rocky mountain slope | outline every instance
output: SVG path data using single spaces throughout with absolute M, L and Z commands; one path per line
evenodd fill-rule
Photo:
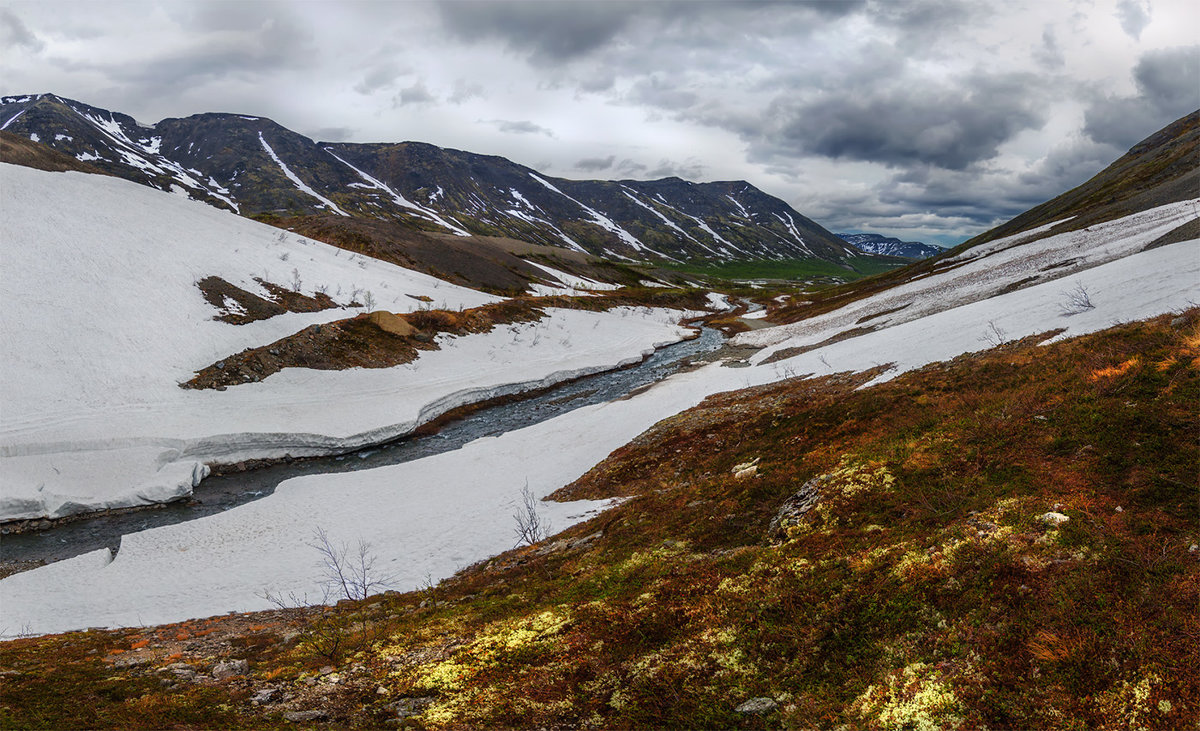
M 1047 266 L 1007 285 L 1009 291 L 1065 276 L 1092 266 L 1105 257 L 1105 247 L 1088 246 L 1086 240 L 1094 237 L 1092 228 L 1174 203 L 1182 214 L 1174 227 L 1138 245 L 1146 250 L 1200 237 L 1200 204 L 1192 202 L 1200 195 L 1200 111 L 1189 113 L 1138 143 L 1129 152 L 1083 184 L 941 254 L 897 270 L 825 290 L 773 312 L 771 321 L 782 323 L 808 319 L 882 292 L 903 293 L 905 286 L 920 288 L 918 281 L 975 262 L 984 262 L 1004 248 L 1022 247 L 1036 255 L 1045 240 L 1062 233 L 1077 232 L 1088 255 L 1068 259 L 1057 266 Z
M 0 98 L 0 129 L 38 141 L 109 173 L 164 190 L 174 191 L 246 215 L 292 216 L 325 213 L 398 222 L 430 232 L 500 236 L 622 259 L 651 260 L 819 259 L 843 264 L 860 253 L 786 204 L 743 181 L 696 183 L 673 178 L 651 181 L 578 181 L 551 177 L 503 158 L 441 148 L 424 143 L 364 144 L 316 142 L 265 118 L 212 112 L 145 125 L 128 116 L 50 94 Z
M 928 258 L 944 252 L 942 248 L 920 242 L 905 242 L 893 237 L 888 237 L 875 233 L 838 233 L 837 236 L 861 251 L 873 254 L 919 259 Z

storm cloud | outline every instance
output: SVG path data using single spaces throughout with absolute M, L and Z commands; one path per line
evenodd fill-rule
M 553 175 L 749 181 L 833 230 L 870 230 L 943 244 L 953 244 L 1088 179 L 1133 144 L 1200 105 L 1200 62 L 1194 36 L 1200 11 L 1190 0 L 1097 0 L 1088 4 L 1032 3 L 1021 6 L 996 0 L 633 1 L 495 0 L 213 3 L 198 0 L 34 3 L 0 0 L 0 64 L 6 94 L 52 92 L 149 121 L 210 110 L 261 115 L 323 139 L 362 142 L 414 140 L 506 157 Z
M 878 162 L 888 166 L 915 164 L 961 170 L 973 163 L 995 157 L 998 147 L 1024 129 L 1040 126 L 1046 114 L 1036 98 L 1030 97 L 1031 79 L 1026 75 L 996 76 L 977 76 L 953 86 L 928 85 L 910 89 L 888 88 L 860 97 L 821 98 L 811 103 L 790 104 L 782 101 L 778 114 L 783 118 L 777 132 L 765 144 L 826 157 Z
M 1131 96 L 1106 95 L 1095 101 L 1086 113 L 1084 130 L 1092 139 L 1125 149 L 1146 137 L 1164 123 L 1196 110 L 1200 103 L 1200 45 L 1150 51 L 1142 56 L 1133 70 L 1137 93 Z
M 554 136 L 553 131 L 529 120 L 498 120 L 489 120 L 489 123 L 493 125 L 502 133 L 515 134 L 535 134 L 544 135 L 550 137 Z

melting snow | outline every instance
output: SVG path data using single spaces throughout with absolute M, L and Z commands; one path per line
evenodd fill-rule
M 427 218 L 431 219 L 460 236 L 468 236 L 471 234 L 460 227 L 449 222 L 434 211 L 409 201 L 397 192 L 381 181 L 371 176 L 334 153 L 330 148 L 324 148 L 327 153 L 350 168 L 366 181 L 373 187 L 389 194 L 398 205 L 415 211 Z
M 11 117 L 0 127 L 0 131 L 4 130 L 23 114 L 25 110 L 23 108 Z
M 338 206 L 328 199 L 318 193 L 306 184 L 284 164 L 267 142 L 260 131 L 258 136 L 264 149 L 290 180 L 302 191 L 318 200 L 338 214 L 344 216 L 348 216 L 348 214 L 341 210 Z
M 550 183 L 532 172 L 528 175 L 552 191 L 572 201 L 582 208 L 592 217 L 592 221 L 606 230 L 616 235 L 627 244 L 639 251 L 645 249 L 654 251 L 645 246 L 631 234 L 601 213 L 566 194 Z

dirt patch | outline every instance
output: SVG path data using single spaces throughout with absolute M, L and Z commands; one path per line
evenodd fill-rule
M 180 386 L 191 389 L 213 388 L 221 391 L 229 386 L 258 381 L 287 367 L 304 367 L 322 370 L 337 370 L 354 367 L 389 367 L 409 362 L 416 358 L 418 349 L 432 349 L 437 346 L 416 339 L 417 331 L 413 330 L 414 337 L 405 337 L 382 329 L 368 319 L 368 314 L 323 325 L 315 325 L 265 346 L 248 349 L 217 362 L 199 371 L 195 377 Z
M 214 319 L 232 324 L 239 325 L 265 319 L 288 312 L 315 312 L 340 306 L 324 293 L 318 293 L 311 297 L 258 278 L 254 279 L 271 294 L 272 299 L 266 299 L 242 289 L 216 276 L 209 276 L 196 283 L 207 302 L 220 312 Z
M 412 362 L 422 350 L 437 350 L 435 336 L 440 333 L 459 335 L 489 332 L 495 325 L 537 321 L 545 317 L 545 308 L 568 308 L 601 311 L 620 306 L 640 306 L 680 308 L 696 308 L 703 295 L 697 292 L 652 290 L 633 293 L 619 291 L 601 297 L 574 297 L 516 298 L 458 312 L 443 310 L 420 310 L 402 315 L 382 312 L 371 313 L 308 328 L 264 346 L 248 349 L 222 359 L 199 371 L 193 379 L 181 384 L 182 388 L 220 390 L 238 384 L 256 382 L 287 367 L 304 367 L 322 370 L 339 370 L 356 367 L 385 368 Z M 219 285 L 232 286 L 215 277 L 217 284 L 208 286 L 216 298 L 229 290 Z M 304 303 L 294 299 L 282 301 L 293 306 Z

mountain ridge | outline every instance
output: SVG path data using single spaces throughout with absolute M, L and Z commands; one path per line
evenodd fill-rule
M 861 253 L 787 204 L 744 181 L 692 182 L 673 177 L 656 180 L 572 180 L 550 176 L 502 157 L 440 147 L 423 142 L 343 143 L 315 141 L 262 116 L 209 112 L 144 124 L 130 116 L 51 94 L 0 97 L 0 128 L 70 155 L 105 172 L 247 215 L 299 216 L 323 213 L 394 221 L 422 231 L 507 237 L 625 260 L 651 260 L 823 259 L 849 268 Z
M 940 247 L 927 244 L 923 242 L 913 241 L 906 242 L 894 237 L 888 237 L 881 234 L 868 232 L 858 233 L 836 233 L 835 235 L 851 244 L 860 250 L 868 253 L 917 259 L 922 259 L 938 255 L 945 250 Z

